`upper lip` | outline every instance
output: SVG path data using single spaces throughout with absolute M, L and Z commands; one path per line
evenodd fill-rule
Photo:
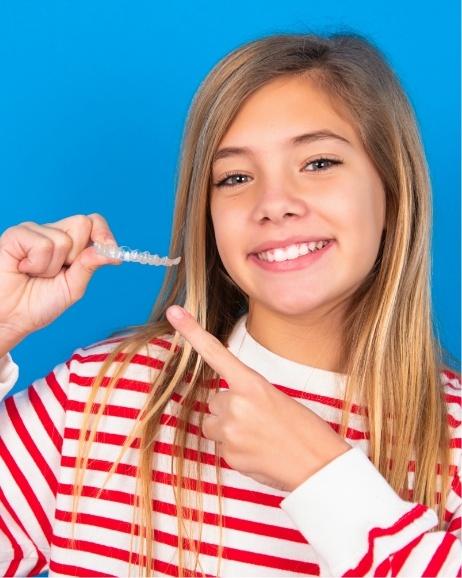
M 257 246 L 250 251 L 249 254 L 256 254 L 275 249 L 288 247 L 292 245 L 299 245 L 305 243 L 309 243 L 313 242 L 317 243 L 321 241 L 328 241 L 332 238 L 325 236 L 297 236 L 282 240 L 270 240 L 263 243 Z

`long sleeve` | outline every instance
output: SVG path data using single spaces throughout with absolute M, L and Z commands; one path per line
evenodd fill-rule
M 0 358 L 0 400 L 4 399 L 8 393 L 15 384 L 17 380 L 19 371 L 18 372 L 18 367 L 13 361 L 9 353 Z
M 27 576 L 41 572 L 48 564 L 57 486 L 57 474 L 61 459 L 62 432 L 64 424 L 68 370 L 67 365 L 62 365 L 46 378 L 35 382 L 28 389 L 6 399 L 0 407 L 0 576 Z M 9 358 L 0 377 L 7 388 L 13 384 L 18 371 Z
M 282 507 L 318 554 L 322 574 L 334 576 L 460 576 L 462 553 L 460 538 L 460 471 L 455 475 L 448 501 L 448 532 L 429 532 L 437 523 L 436 513 L 422 505 L 405 502 L 390 487 L 361 450 L 351 449 L 310 478 L 283 501 Z

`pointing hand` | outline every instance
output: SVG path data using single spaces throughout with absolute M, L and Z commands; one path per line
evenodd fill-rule
M 209 404 L 210 415 L 204 417 L 203 435 L 219 444 L 220 454 L 231 467 L 261 483 L 286 491 L 291 491 L 328 463 L 351 448 L 321 417 L 280 391 L 259 374 L 241 362 L 214 337 L 202 328 L 192 316 L 179 306 L 172 306 L 167 312 L 168 321 L 192 346 L 210 367 L 227 382 L 229 389 L 215 394 Z

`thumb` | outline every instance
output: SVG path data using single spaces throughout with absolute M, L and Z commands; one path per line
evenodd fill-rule
M 122 262 L 105 257 L 96 253 L 92 245 L 82 251 L 75 259 L 65 272 L 65 277 L 72 303 L 76 302 L 83 296 L 90 281 L 93 275 L 97 270 L 105 265 L 120 265 Z

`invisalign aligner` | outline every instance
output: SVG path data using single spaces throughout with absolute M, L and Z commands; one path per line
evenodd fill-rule
M 120 247 L 114 244 L 106 244 L 95 242 L 94 245 L 95 252 L 106 257 L 126 262 L 138 262 L 142 264 L 146 264 L 158 266 L 171 266 L 176 265 L 180 262 L 181 257 L 171 259 L 168 257 L 160 257 L 156 254 L 152 256 L 148 251 L 142 252 L 138 250 L 133 250 L 125 246 Z

